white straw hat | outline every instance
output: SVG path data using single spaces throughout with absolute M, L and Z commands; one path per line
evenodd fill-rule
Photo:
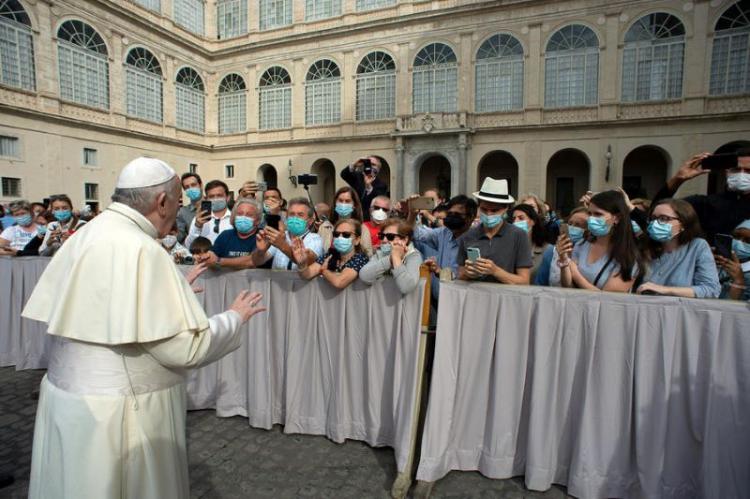
M 508 181 L 505 179 L 495 179 L 488 177 L 484 179 L 481 190 L 472 194 L 476 199 L 501 204 L 513 204 L 516 200 L 508 193 Z

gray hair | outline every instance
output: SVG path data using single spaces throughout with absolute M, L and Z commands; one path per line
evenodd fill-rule
M 12 214 L 14 211 L 25 210 L 31 212 L 31 204 L 26 200 L 18 200 L 10 203 L 9 206 L 9 210 Z
M 179 184 L 179 178 L 176 176 L 169 180 L 160 184 L 153 186 L 138 188 L 116 188 L 111 198 L 112 201 L 124 204 L 144 215 L 149 214 L 153 209 L 157 197 L 162 193 L 166 193 L 168 199 L 172 200 L 176 197 L 174 193 L 175 189 L 171 188 L 175 183 Z
M 288 210 L 293 205 L 303 205 L 307 207 L 308 214 L 308 218 L 313 218 L 315 214 L 314 207 L 310 204 L 309 200 L 303 197 L 297 197 L 288 201 Z
M 374 205 L 375 201 L 387 201 L 389 205 L 389 207 L 392 207 L 391 199 L 387 196 L 383 195 L 379 195 L 372 199 L 369 209 L 370 208 L 371 210 Z
M 230 222 L 233 224 L 235 219 L 238 208 L 242 205 L 249 205 L 254 207 L 255 211 L 255 216 L 259 217 L 261 213 L 261 206 L 259 202 L 253 198 L 243 197 L 236 200 L 233 209 L 232 209 Z

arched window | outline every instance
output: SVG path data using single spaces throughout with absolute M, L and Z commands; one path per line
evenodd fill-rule
M 135 47 L 128 52 L 125 66 L 127 93 L 127 111 L 128 115 L 147 120 L 161 123 L 163 119 L 163 89 L 162 72 L 159 62 L 151 52 L 141 47 Z
M 160 13 L 161 11 L 161 0 L 135 0 L 136 3 L 150 10 Z
M 0 83 L 10 86 L 35 91 L 35 80 L 34 53 L 30 19 L 20 3 L 16 0 L 0 0 Z
M 283 67 L 275 66 L 268 69 L 261 77 L 259 84 L 259 117 L 260 121 L 259 126 L 260 129 L 272 129 L 287 128 L 291 126 L 291 101 L 292 97 L 291 90 L 291 79 L 289 74 Z
M 432 43 L 419 51 L 414 60 L 413 81 L 413 113 L 439 112 L 454 112 L 457 108 L 457 59 L 452 49 L 447 45 L 440 43 Z
M 506 34 L 497 34 L 486 40 L 477 51 L 476 74 L 476 102 L 475 107 L 477 112 L 487 112 L 517 110 L 523 108 L 524 55 L 521 43 L 513 36 Z
M 717 95 L 741 94 L 750 92 L 750 1 L 744 0 L 734 4 L 726 9 L 716 24 L 712 55 L 711 68 L 710 95 Z
M 305 21 L 310 21 L 328 18 L 341 15 L 342 9 L 341 0 L 306 0 L 305 17 Z
M 306 125 L 313 125 L 335 123 L 340 122 L 340 107 L 341 77 L 339 67 L 332 60 L 324 59 L 314 63 L 309 69 L 306 78 L 305 93 Z
M 219 0 L 217 3 L 217 29 L 218 39 L 226 39 L 241 36 L 248 32 L 248 5 L 247 0 Z
M 286 26 L 292 24 L 292 0 L 259 0 L 259 29 L 262 31 Z
M 106 46 L 101 36 L 90 26 L 78 20 L 71 20 L 63 23 L 58 30 L 58 59 L 60 92 L 61 98 L 67 100 L 94 107 L 109 109 L 109 71 Z
M 390 55 L 381 51 L 376 51 L 365 56 L 357 67 L 356 84 L 356 120 L 361 121 L 383 119 L 395 117 L 395 94 L 396 66 Z
M 623 52 L 622 83 L 622 102 L 663 100 L 681 98 L 682 91 L 685 26 L 674 16 L 666 13 L 654 13 L 642 17 L 634 23 L 626 33 Z
M 173 13 L 175 23 L 196 34 L 203 35 L 204 31 L 204 4 L 203 0 L 174 0 Z
M 598 71 L 599 45 L 597 35 L 589 28 L 582 25 L 567 25 L 553 34 L 546 47 L 545 66 L 545 106 L 550 108 L 592 105 L 598 104 Z
M 198 73 L 193 69 L 189 67 L 184 67 L 178 71 L 176 78 L 176 127 L 200 133 L 204 132 L 205 127 L 204 106 L 205 97 L 204 92 L 204 85 L 202 80 Z
M 226 134 L 237 133 L 246 131 L 246 86 L 243 78 L 236 74 L 228 74 L 221 82 L 219 86 L 219 134 Z
M 395 5 L 397 0 L 356 0 L 356 10 L 359 11 L 371 10 L 385 7 Z

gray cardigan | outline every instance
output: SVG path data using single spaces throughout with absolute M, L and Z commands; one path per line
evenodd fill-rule
M 395 269 L 391 269 L 390 255 L 384 254 L 380 249 L 371 257 L 369 261 L 359 272 L 359 278 L 364 282 L 371 285 L 377 280 L 388 274 L 392 274 L 399 289 L 402 294 L 409 294 L 419 285 L 420 273 L 419 269 L 422 262 L 422 255 L 410 245 L 409 247 L 412 251 L 407 254 L 402 265 Z

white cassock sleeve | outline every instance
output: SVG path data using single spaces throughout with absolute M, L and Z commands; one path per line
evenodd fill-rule
M 240 327 L 242 323 L 241 317 L 237 312 L 230 310 L 209 318 L 209 329 L 195 333 L 191 332 L 180 333 L 167 339 L 141 344 L 143 348 L 161 364 L 169 368 L 194 368 L 209 364 L 221 358 L 227 354 L 239 348 L 242 338 Z

